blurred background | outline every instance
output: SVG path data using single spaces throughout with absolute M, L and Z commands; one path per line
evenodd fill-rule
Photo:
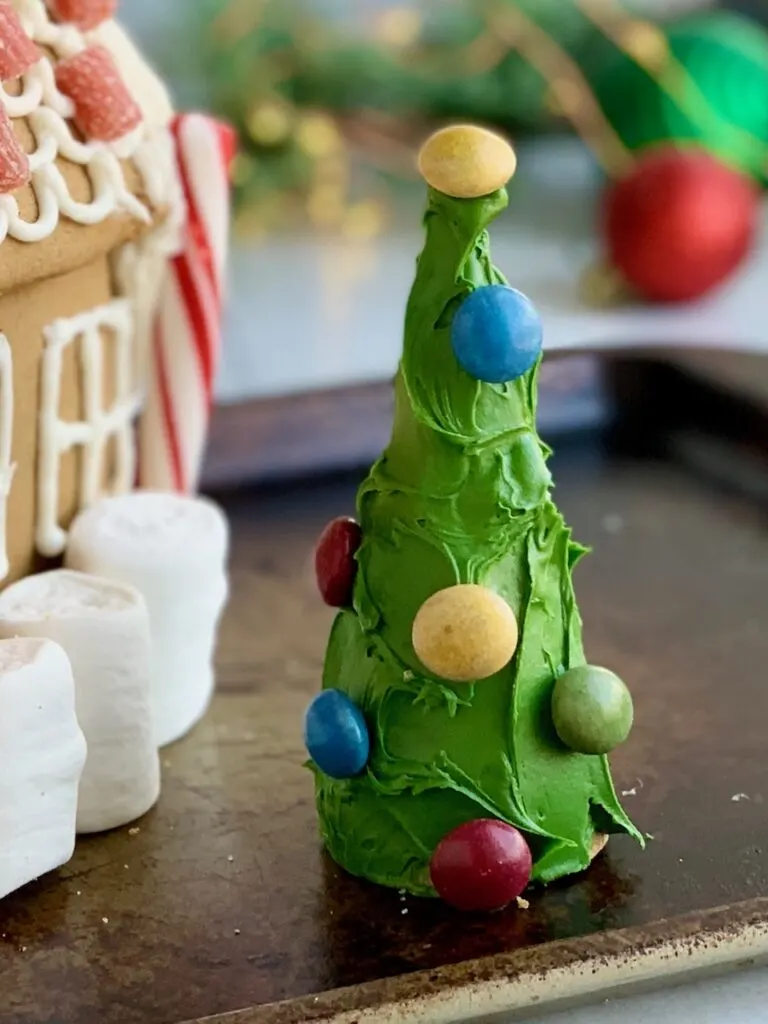
M 735 272 L 691 300 L 659 303 L 620 286 L 606 259 L 599 209 L 605 189 L 653 145 L 697 146 L 764 189 L 768 169 L 768 3 L 756 0 L 719 4 L 690 0 L 438 0 L 406 3 L 381 0 L 133 0 L 123 5 L 123 17 L 173 89 L 179 107 L 207 107 L 237 126 L 241 149 L 235 165 L 235 230 L 224 362 L 217 383 L 217 403 L 231 418 L 223 436 L 211 439 L 216 482 L 365 460 L 380 448 L 388 433 L 389 385 L 400 352 L 403 310 L 419 245 L 424 189 L 414 172 L 414 152 L 426 133 L 448 120 L 467 119 L 497 127 L 514 139 L 520 159 L 507 210 L 494 232 L 494 257 L 513 285 L 528 293 L 541 308 L 550 352 L 645 346 L 669 347 L 700 371 L 768 395 L 762 358 L 737 364 L 705 350 L 760 352 L 768 348 L 768 251 L 764 203 L 756 212 L 755 238 Z M 544 432 L 589 423 L 597 414 L 598 365 L 583 357 L 548 361 L 543 378 L 541 412 Z M 349 433 L 352 416 L 360 423 L 360 402 L 368 410 L 369 426 Z M 250 434 L 248 449 L 233 450 L 232 437 Z

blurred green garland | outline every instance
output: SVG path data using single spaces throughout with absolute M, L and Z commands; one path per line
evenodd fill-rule
M 414 144 L 434 124 L 451 118 L 486 122 L 514 135 L 574 124 L 609 173 L 620 173 L 637 150 L 665 139 L 699 143 L 764 182 L 768 173 L 768 35 L 753 22 L 721 11 L 689 17 L 662 28 L 633 17 L 620 0 L 481 0 L 388 8 L 351 27 L 317 16 L 307 0 L 195 0 L 184 39 L 178 47 L 179 69 L 191 52 L 199 56 L 193 79 L 207 84 L 202 100 L 237 127 L 242 142 L 234 179 L 239 227 L 252 234 L 307 220 L 316 226 L 360 237 L 376 233 L 383 224 L 392 183 L 411 175 Z

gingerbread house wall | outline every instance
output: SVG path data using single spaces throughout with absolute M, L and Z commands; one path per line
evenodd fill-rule
M 0 330 L 7 340 L 12 364 L 4 363 L 3 372 L 12 374 L 13 403 L 10 488 L 7 500 L 5 530 L 8 572 L 0 582 L 0 587 L 44 566 L 50 560 L 40 553 L 40 537 L 45 535 L 47 552 L 54 558 L 63 541 L 60 528 L 66 528 L 83 502 L 86 490 L 123 490 L 133 485 L 133 439 L 126 402 L 138 409 L 135 367 L 130 366 L 126 391 L 126 366 L 120 367 L 120 360 L 132 359 L 133 332 L 124 330 L 130 323 L 130 309 L 125 300 L 116 300 L 107 254 L 82 267 L 58 277 L 44 279 L 0 297 Z M 50 441 L 68 437 L 76 442 L 59 457 Z M 118 417 L 108 415 L 119 401 L 123 405 Z M 100 429 L 94 432 L 94 418 L 100 421 Z M 0 421 L 7 425 L 0 406 Z M 60 371 L 54 364 L 60 354 Z

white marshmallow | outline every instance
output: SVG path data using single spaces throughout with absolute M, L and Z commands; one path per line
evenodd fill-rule
M 0 593 L 0 636 L 44 637 L 59 643 L 68 656 L 74 674 L 76 712 L 88 745 L 88 756 L 80 784 L 76 830 L 81 833 L 100 832 L 126 824 L 147 812 L 158 799 L 160 786 L 159 760 L 155 742 L 150 700 L 151 652 L 148 612 L 142 595 L 130 586 L 67 570 L 57 570 L 25 578 Z
M 219 507 L 202 498 L 148 491 L 139 491 L 102 500 L 78 515 L 70 531 L 65 563 L 70 567 L 131 584 L 144 594 L 149 612 L 152 643 L 152 701 L 156 740 L 161 747 L 174 741 L 190 730 L 206 712 L 214 687 L 213 657 L 218 625 L 228 594 L 226 564 L 228 548 L 228 525 Z
M 0 899 L 38 877 L 66 863 L 74 852 L 78 785 L 86 756 L 86 744 L 75 714 L 75 691 L 71 666 L 63 649 L 53 642 L 33 639 L 0 640 Z

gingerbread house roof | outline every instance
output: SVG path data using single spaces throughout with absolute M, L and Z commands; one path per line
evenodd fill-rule
M 172 108 L 165 88 L 112 17 L 117 0 L 0 0 L 0 273 L 0 293 L 83 266 L 99 255 L 138 236 L 154 225 L 179 219 L 169 215 L 181 205 L 170 131 Z

